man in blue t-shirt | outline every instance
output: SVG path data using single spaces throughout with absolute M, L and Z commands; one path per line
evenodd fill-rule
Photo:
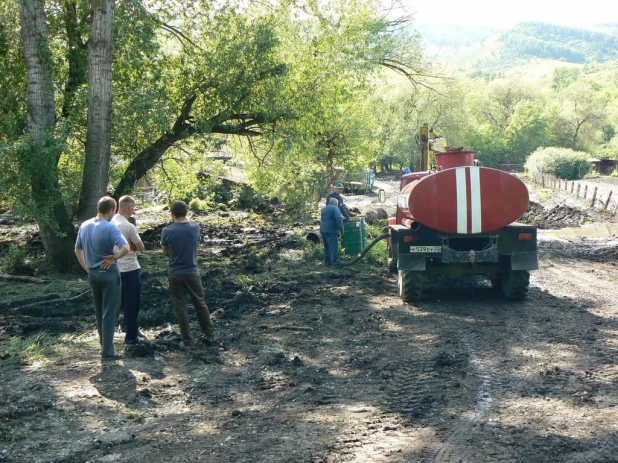
M 343 223 L 343 219 L 339 209 L 336 198 L 330 198 L 328 204 L 321 210 L 321 222 L 320 231 L 323 239 L 324 249 L 324 261 L 326 265 L 331 265 L 338 267 L 342 265 L 338 262 L 338 237 L 344 233 Z
M 169 256 L 169 272 L 168 277 L 170 294 L 179 324 L 183 346 L 190 346 L 193 341 L 187 310 L 186 296 L 189 295 L 192 300 L 199 324 L 204 336 L 203 341 L 207 344 L 214 342 L 215 330 L 204 297 L 204 292 L 197 264 L 197 249 L 200 239 L 200 226 L 196 223 L 188 222 L 186 218 L 188 207 L 184 201 L 173 201 L 170 210 L 173 223 L 162 229 L 161 240 L 162 253 Z
M 114 349 L 113 341 L 116 319 L 120 305 L 121 283 L 119 270 L 116 261 L 126 255 L 130 249 L 129 245 L 118 228 L 111 221 L 116 209 L 116 201 L 110 197 L 103 197 L 98 201 L 97 210 L 97 216 L 84 222 L 80 227 L 75 246 L 75 253 L 81 265 L 87 273 L 92 292 L 95 311 L 96 325 L 102 349 L 101 353 L 103 358 L 116 359 L 123 357 Z

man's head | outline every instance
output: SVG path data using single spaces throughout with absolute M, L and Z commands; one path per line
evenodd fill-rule
M 97 208 L 98 215 L 102 216 L 105 218 L 111 218 L 114 214 L 116 210 L 116 202 L 114 198 L 108 196 L 104 196 L 98 201 Z
M 338 194 L 339 193 L 343 193 L 344 189 L 344 184 L 342 182 L 338 182 L 336 186 Z
M 330 198 L 329 201 L 329 205 L 333 205 L 338 206 L 338 200 L 335 198 Z
M 187 204 L 183 201 L 177 200 L 172 202 L 172 204 L 170 208 L 170 211 L 174 218 L 182 218 L 186 217 L 188 209 L 188 208 Z
M 127 218 L 132 216 L 135 209 L 136 203 L 133 197 L 129 195 L 124 195 L 119 199 L 118 204 L 118 213 L 122 215 Z

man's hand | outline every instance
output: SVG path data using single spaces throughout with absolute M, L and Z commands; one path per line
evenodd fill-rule
M 86 263 L 83 249 L 75 247 L 75 253 L 81 266 L 87 273 L 89 272 L 89 268 L 88 268 Z
M 109 269 L 116 261 L 116 260 L 113 255 L 109 255 L 104 257 L 100 265 L 101 268 L 105 270 Z
M 124 256 L 129 252 L 130 248 L 128 243 L 122 246 L 115 254 L 104 256 L 100 266 L 103 270 L 107 270 L 119 259 Z

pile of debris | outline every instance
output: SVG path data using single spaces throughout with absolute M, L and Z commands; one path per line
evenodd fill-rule
M 544 208 L 541 204 L 531 201 L 524 215 L 517 221 L 527 224 L 536 226 L 540 229 L 557 229 L 569 227 L 578 227 L 584 224 L 598 221 L 591 211 L 574 208 L 565 204 L 556 205 L 548 209 Z

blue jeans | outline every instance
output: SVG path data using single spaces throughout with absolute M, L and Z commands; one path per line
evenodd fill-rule
M 324 246 L 324 262 L 331 265 L 338 262 L 338 233 L 322 233 L 323 242 Z
M 141 288 L 140 269 L 120 273 L 122 285 L 121 297 L 125 328 L 126 332 L 125 337 L 125 342 L 130 343 L 134 342 L 137 338 L 138 330 L 138 324 L 137 319 L 140 308 L 140 298 Z

